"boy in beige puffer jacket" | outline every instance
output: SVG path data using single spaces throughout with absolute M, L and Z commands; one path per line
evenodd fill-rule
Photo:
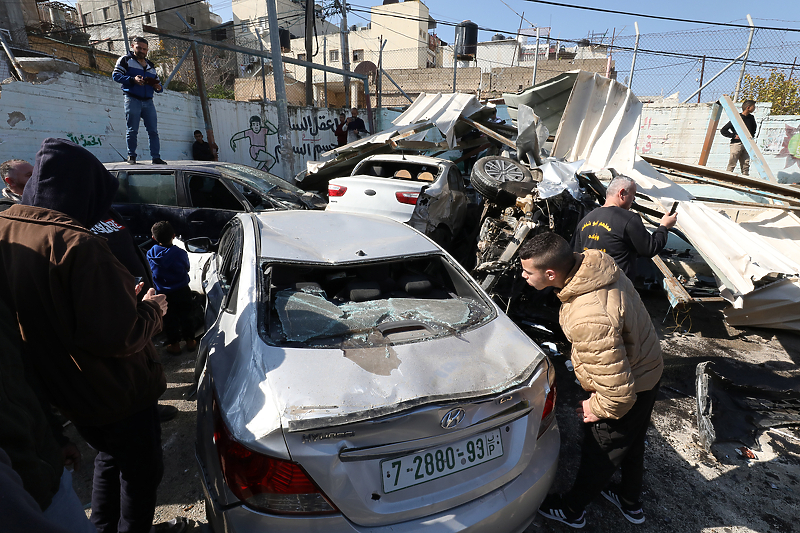
M 587 250 L 581 254 L 574 254 L 566 240 L 553 233 L 543 233 L 527 241 L 520 250 L 523 278 L 536 289 L 554 287 L 562 303 L 559 320 L 566 337 L 572 344 L 571 360 L 577 377 L 583 388 L 592 394 L 577 410 L 584 422 L 584 433 L 579 471 L 572 489 L 563 496 L 549 495 L 538 511 L 541 515 L 581 529 L 586 524 L 584 507 L 600 493 L 613 503 L 630 523 L 643 523 L 644 516 L 639 499 L 642 485 L 645 435 L 658 390 L 663 364 L 659 341 L 649 315 L 631 282 L 619 269 L 612 258 L 599 250 Z M 608 485 L 618 466 L 621 470 L 621 483 L 617 486 Z

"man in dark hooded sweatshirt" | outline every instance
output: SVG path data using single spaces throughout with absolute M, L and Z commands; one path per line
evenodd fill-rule
M 111 252 L 104 238 L 89 231 L 108 211 L 119 183 L 88 150 L 67 140 L 46 138 L 37 154 L 32 177 L 25 189 L 21 203 L 0 214 L 0 295 L 16 314 L 23 343 L 23 357 L 41 383 L 49 401 L 74 423 L 80 434 L 98 453 L 95 464 L 91 519 L 100 533 L 150 532 L 154 515 L 157 488 L 163 473 L 157 399 L 166 389 L 166 380 L 151 337 L 160 331 L 167 302 L 151 290 L 138 302 L 134 278 Z

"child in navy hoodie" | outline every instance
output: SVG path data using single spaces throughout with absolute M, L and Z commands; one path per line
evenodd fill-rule
M 176 233 L 168 221 L 161 221 L 154 224 L 152 228 L 152 237 L 158 244 L 154 245 L 147 253 L 147 258 L 151 268 L 155 287 L 158 293 L 167 295 L 168 310 L 163 319 L 163 330 L 167 338 L 167 352 L 174 355 L 181 354 L 180 339 L 184 338 L 186 350 L 191 351 L 195 349 L 197 345 L 190 317 L 192 309 L 192 295 L 189 285 L 189 273 L 190 266 L 187 252 L 172 244 Z

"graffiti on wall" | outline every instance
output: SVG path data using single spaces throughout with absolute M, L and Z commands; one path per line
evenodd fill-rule
M 91 135 L 85 136 L 82 134 L 79 136 L 75 136 L 72 132 L 66 134 L 68 139 L 76 144 L 80 146 L 86 147 L 91 146 L 102 146 L 102 138 L 98 136 Z
M 267 149 L 267 136 L 277 134 L 277 129 L 268 119 L 263 119 L 257 115 L 250 116 L 250 128 L 236 133 L 230 138 L 230 145 L 233 151 L 236 152 L 237 146 L 237 142 L 247 140 L 249 143 L 249 155 L 252 160 L 257 163 L 255 167 L 261 170 L 268 171 L 276 164 L 277 158 L 272 156 Z
M 785 124 L 785 136 L 780 150 L 776 155 L 776 157 L 786 157 L 785 169 L 796 163 L 800 168 L 800 126 L 794 127 Z

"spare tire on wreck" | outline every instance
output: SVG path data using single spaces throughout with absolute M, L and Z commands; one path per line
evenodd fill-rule
M 508 185 L 515 184 L 527 184 L 532 190 L 535 186 L 531 171 L 520 163 L 507 157 L 499 156 L 487 156 L 478 160 L 473 167 L 470 178 L 473 187 L 488 200 L 496 200 L 503 190 L 508 190 Z

